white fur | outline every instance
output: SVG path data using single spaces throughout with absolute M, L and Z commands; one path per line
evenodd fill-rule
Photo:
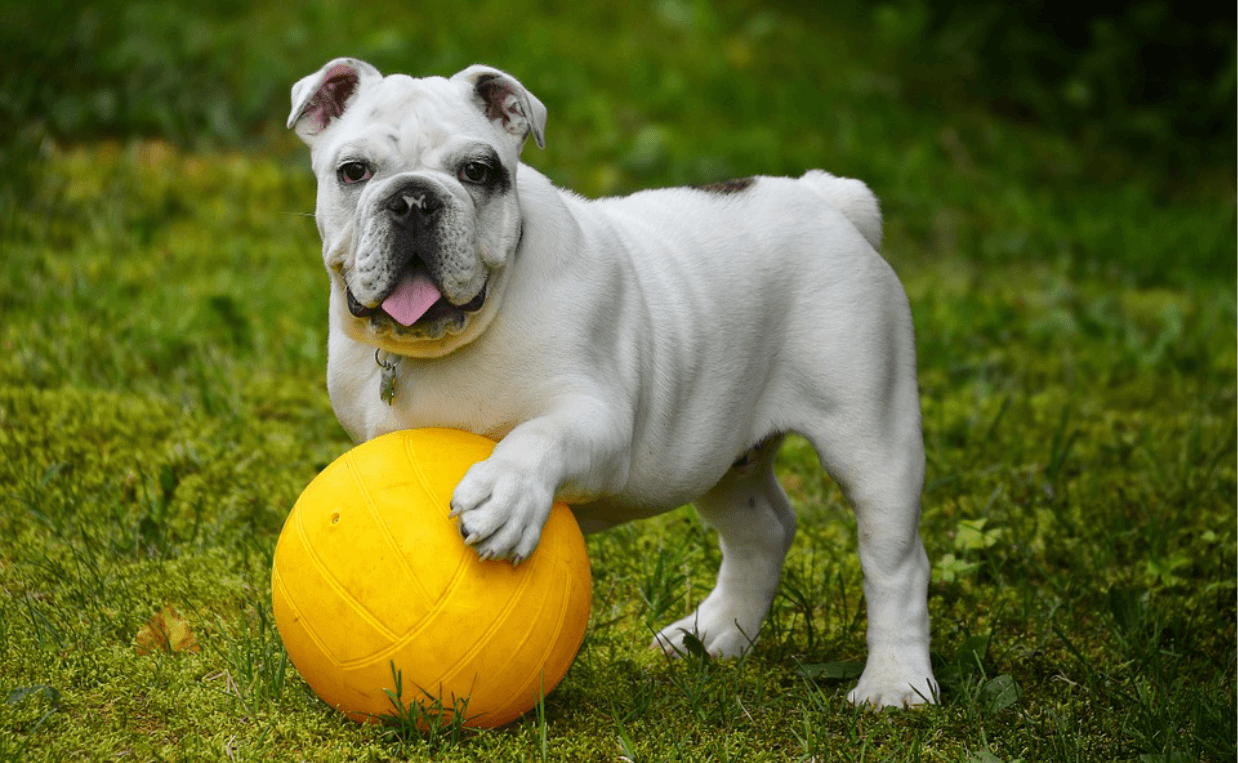
M 928 561 L 917 532 L 924 465 L 911 313 L 900 282 L 879 254 L 881 219 L 875 198 L 863 183 L 813 170 L 800 179 L 762 177 L 732 194 L 681 187 L 592 202 L 558 188 L 515 158 L 529 130 L 540 137 L 545 109 L 514 135 L 510 121 L 482 119 L 468 88 L 449 80 L 365 79 L 348 112 L 372 103 L 390 143 L 372 142 L 382 162 L 407 173 L 451 177 L 441 158 L 464 139 L 494 144 L 516 175 L 511 197 L 484 203 L 512 209 L 511 215 L 478 208 L 479 229 L 469 231 L 490 279 L 488 302 L 464 332 L 434 339 L 373 335 L 343 304 L 348 261 L 363 255 L 346 233 L 376 213 L 339 191 L 329 148 L 376 128 L 372 121 L 344 117 L 311 139 L 320 186 L 318 214 L 331 284 L 328 386 L 337 417 L 357 441 L 405 428 L 446 425 L 499 439 L 492 457 L 470 469 L 455 491 L 451 506 L 467 539 L 483 556 L 522 559 L 532 553 L 554 497 L 569 501 L 583 529 L 593 531 L 693 503 L 719 534 L 724 557 L 715 589 L 694 613 L 660 631 L 656 644 L 682 650 L 684 632 L 695 632 L 714 655 L 737 655 L 753 643 L 772 600 L 797 522 L 773 474 L 773 460 L 783 433 L 804 435 L 855 506 L 868 615 L 868 664 L 850 700 L 880 706 L 931 703 L 936 689 L 929 662 Z M 380 400 L 376 346 L 402 357 L 393 405 Z M 294 91 L 304 102 L 313 82 Z

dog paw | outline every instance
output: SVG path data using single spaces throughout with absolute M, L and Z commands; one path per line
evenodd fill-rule
M 745 612 L 740 608 L 728 606 L 707 599 L 694 613 L 667 626 L 657 633 L 651 646 L 673 656 L 690 654 L 689 636 L 694 637 L 710 656 L 721 658 L 738 657 L 749 649 L 755 642 L 763 615 Z
M 939 690 L 926 658 L 910 660 L 895 654 L 880 655 L 875 653 L 870 656 L 856 687 L 848 693 L 847 698 L 854 705 L 874 708 L 895 707 L 900 708 L 936 704 Z
M 527 558 L 536 547 L 553 501 L 553 493 L 529 474 L 492 458 L 473 465 L 456 487 L 451 503 L 451 516 L 459 519 L 459 529 L 466 542 L 474 547 L 482 559 L 510 559 L 517 564 Z

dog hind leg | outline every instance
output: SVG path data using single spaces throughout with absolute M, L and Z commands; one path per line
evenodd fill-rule
M 857 685 L 847 696 L 856 705 L 889 706 L 910 706 L 936 702 L 937 685 L 932 674 L 929 652 L 930 624 L 926 600 L 931 568 L 918 531 L 925 456 L 913 383 L 905 394 L 902 416 L 882 415 L 879 407 L 862 416 L 863 406 L 850 409 L 847 414 L 823 418 L 820 429 L 804 433 L 814 445 L 825 469 L 837 480 L 853 506 L 857 523 L 858 543 L 867 613 L 867 662 Z
M 736 657 L 748 649 L 755 640 L 776 592 L 784 558 L 795 535 L 796 520 L 785 494 L 775 478 L 773 462 L 783 437 L 774 437 L 757 446 L 732 467 L 718 484 L 696 502 L 696 509 L 705 522 L 717 530 L 723 557 L 714 589 L 692 614 L 662 629 L 655 638 L 654 645 L 668 652 L 686 653 L 684 642 L 685 632 L 696 635 L 710 654 L 720 657 Z

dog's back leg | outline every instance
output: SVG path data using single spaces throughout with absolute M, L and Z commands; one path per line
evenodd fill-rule
M 707 523 L 718 531 L 723 558 L 715 587 L 694 613 L 668 626 L 656 635 L 654 645 L 668 651 L 684 652 L 684 633 L 694 633 L 712 655 L 726 657 L 738 656 L 753 643 L 775 595 L 784 559 L 796 531 L 796 520 L 785 494 L 774 476 L 773 461 L 783 438 L 776 435 L 749 452 L 732 467 L 718 484 L 696 502 L 697 511 Z
M 914 705 L 934 702 L 937 689 L 930 666 L 927 592 L 931 568 L 918 531 L 925 463 L 914 362 L 901 361 L 891 354 L 869 383 L 852 385 L 849 398 L 835 403 L 802 433 L 811 441 L 822 463 L 841 486 L 854 508 L 857 522 L 858 546 L 868 618 L 866 666 L 856 687 L 847 696 L 853 703 L 880 706 Z

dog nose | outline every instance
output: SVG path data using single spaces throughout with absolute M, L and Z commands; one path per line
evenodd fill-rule
M 386 203 L 386 208 L 397 222 L 404 222 L 408 223 L 433 217 L 442 208 L 442 202 L 435 192 L 420 185 L 409 185 L 395 191 L 388 199 Z

